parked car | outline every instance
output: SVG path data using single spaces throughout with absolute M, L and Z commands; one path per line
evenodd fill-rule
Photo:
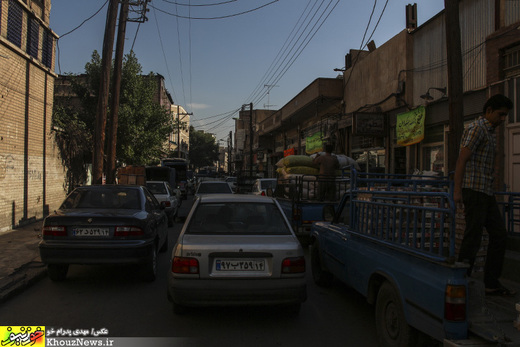
M 272 194 L 275 190 L 277 182 L 277 178 L 264 178 L 260 179 L 257 179 L 254 183 L 252 189 L 252 194 L 257 195 L 261 195 L 265 196 L 267 195 L 272 196 Z
M 168 297 L 173 305 L 174 312 L 183 314 L 189 306 L 268 305 L 275 304 L 286 305 L 296 313 L 307 296 L 305 274 L 306 270 L 304 252 L 289 223 L 276 200 L 269 197 L 246 195 L 214 194 L 200 196 L 194 203 L 173 250 L 171 258 L 171 266 L 168 273 Z
M 234 193 L 237 189 L 237 178 L 235 177 L 227 177 L 225 180 L 228 184 Z
M 39 245 L 40 256 L 43 263 L 47 264 L 48 275 L 53 281 L 65 280 L 70 264 L 140 264 L 143 279 L 153 281 L 157 272 L 157 251 L 165 252 L 168 246 L 167 217 L 164 211 L 164 203 L 160 204 L 154 196 L 146 187 L 135 185 L 92 185 L 79 187 L 68 195 L 58 210 L 44 219 L 42 231 L 42 240 Z
M 217 181 L 213 180 L 211 181 L 201 181 L 198 185 L 195 194 L 195 198 L 199 197 L 206 194 L 234 194 L 227 182 L 221 181 Z
M 164 202 L 165 207 L 165 211 L 168 217 L 168 225 L 169 227 L 173 226 L 176 217 L 178 213 L 180 199 L 178 197 L 175 191 L 168 182 L 164 181 L 147 181 L 146 186 L 149 190 L 157 199 L 160 203 Z

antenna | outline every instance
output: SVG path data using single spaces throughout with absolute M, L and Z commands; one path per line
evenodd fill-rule
M 264 108 L 267 108 L 269 111 L 269 107 L 272 106 L 276 106 L 274 105 L 270 105 L 269 101 L 270 97 L 270 90 L 274 87 L 278 87 L 278 85 L 270 84 L 264 84 L 264 87 L 267 87 L 267 95 L 268 99 L 267 104 L 264 104 Z

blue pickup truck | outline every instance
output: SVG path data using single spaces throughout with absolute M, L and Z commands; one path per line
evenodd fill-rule
M 417 346 L 424 336 L 446 346 L 520 346 L 520 333 L 513 325 L 514 316 L 499 322 L 486 308 L 484 288 L 480 281 L 466 276 L 467 265 L 456 261 L 456 239 L 457 212 L 451 193 L 451 181 L 441 178 L 433 180 L 422 177 L 400 178 L 389 175 L 358 174 L 353 170 L 350 191 L 344 194 L 337 208 L 324 213 L 332 217 L 324 221 L 314 223 L 310 234 L 312 275 L 316 284 L 323 286 L 331 285 L 335 278 L 355 289 L 367 298 L 368 302 L 375 305 L 375 315 L 378 338 L 381 346 Z

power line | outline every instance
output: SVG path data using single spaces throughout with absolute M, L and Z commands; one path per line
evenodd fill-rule
M 154 16 L 157 30 L 160 43 L 162 52 L 163 54 L 163 58 L 164 58 L 167 71 L 171 86 L 172 86 L 172 92 L 177 99 L 175 92 L 169 68 L 165 53 L 164 48 L 162 41 L 161 33 L 160 32 L 156 14 L 155 10 L 154 12 Z
M 280 0 L 274 0 L 270 2 L 252 9 L 233 14 L 221 16 L 213 17 L 201 17 L 183 16 L 166 11 L 158 8 L 152 5 L 149 5 L 153 8 L 160 12 L 179 18 L 189 19 L 200 20 L 209 20 L 224 19 L 238 16 L 250 13 L 259 10 L 263 8 L 279 1 Z
M 202 4 L 190 4 L 185 4 L 167 0 L 162 0 L 165 2 L 176 5 L 180 6 L 193 7 L 203 7 L 216 6 L 235 2 L 238 0 L 231 0 L 218 3 Z

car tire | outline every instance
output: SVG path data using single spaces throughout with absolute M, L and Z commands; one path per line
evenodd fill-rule
M 402 304 L 399 296 L 392 284 L 388 282 L 384 282 L 379 290 L 376 303 L 376 310 L 375 314 L 377 335 L 380 346 L 393 346 L 397 347 L 404 346 L 415 346 L 418 335 L 415 329 L 407 324 Z
M 67 274 L 69 266 L 68 264 L 48 264 L 47 268 L 47 272 L 49 277 L 52 281 L 62 281 L 66 279 Z
M 159 252 L 163 253 L 167 251 L 168 249 L 168 232 L 167 230 L 165 240 L 163 245 L 161 247 L 159 251 Z
M 315 283 L 316 284 L 321 287 L 328 287 L 332 285 L 334 278 L 332 274 L 324 269 L 322 261 L 320 254 L 318 243 L 314 243 L 311 249 L 311 266 L 312 276 Z
M 172 306 L 174 314 L 181 315 L 185 314 L 188 312 L 188 308 L 186 306 L 172 302 Z
M 142 277 L 144 281 L 150 282 L 154 281 L 156 279 L 157 271 L 157 248 L 153 247 L 151 252 L 149 256 L 149 260 L 145 263 L 142 266 Z

